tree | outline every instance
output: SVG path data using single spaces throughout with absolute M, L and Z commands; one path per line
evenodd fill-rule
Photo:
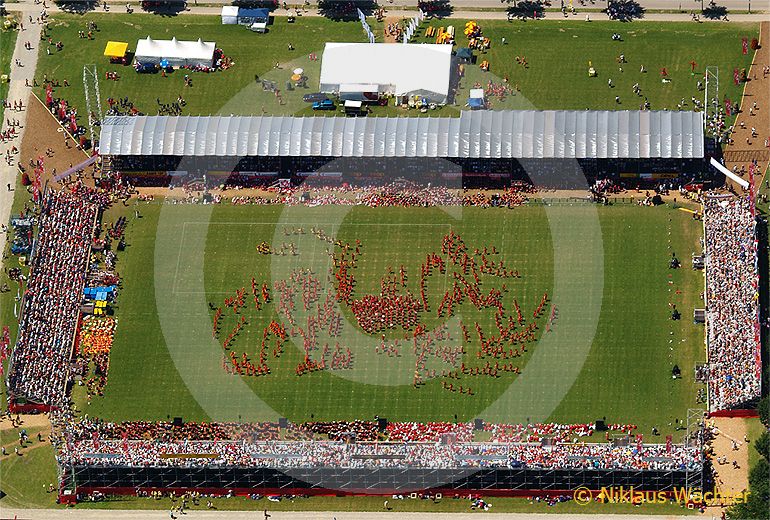
M 545 6 L 542 0 L 500 0 L 504 3 L 507 3 L 509 6 L 507 10 L 509 18 L 538 18 L 544 16 Z
M 377 0 L 318 0 L 318 10 L 321 15 L 334 20 L 348 20 L 358 19 L 357 9 L 361 10 L 365 16 L 371 16 L 378 7 Z
M 770 394 L 759 401 L 758 406 L 758 412 L 760 420 L 766 428 L 770 429 Z
M 634 19 L 643 18 L 644 14 L 644 8 L 635 0 L 609 0 L 606 11 L 610 19 L 626 22 L 630 22 Z
M 429 16 L 433 16 L 439 18 L 451 15 L 453 9 L 449 0 L 418 0 L 418 8 Z
M 768 431 L 764 431 L 754 442 L 754 449 L 766 460 L 770 461 L 770 434 Z
M 728 11 L 726 6 L 716 5 L 713 1 L 710 5 L 703 10 L 703 15 L 708 19 L 722 19 L 727 17 Z
M 770 464 L 765 458 L 761 458 L 757 464 L 750 470 L 749 477 L 749 493 L 747 501 L 744 503 L 732 505 L 727 512 L 727 517 L 733 520 L 742 520 L 746 519 L 759 520 L 770 520 Z

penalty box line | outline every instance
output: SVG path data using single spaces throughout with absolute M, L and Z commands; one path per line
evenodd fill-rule
M 231 294 L 231 291 L 181 291 L 177 290 L 178 280 L 178 275 L 180 267 L 183 249 L 185 244 L 186 232 L 188 224 L 193 225 L 204 225 L 211 226 L 226 225 L 247 226 L 258 225 L 265 226 L 269 225 L 274 226 L 282 225 L 307 226 L 335 226 L 339 227 L 340 222 L 319 222 L 315 221 L 311 222 L 302 221 L 292 222 L 270 221 L 225 221 L 221 222 L 201 221 L 184 221 L 177 257 L 177 260 L 172 287 L 172 294 L 187 295 L 202 294 L 207 295 L 222 295 Z M 411 222 L 397 223 L 356 222 L 345 223 L 346 226 L 407 227 L 415 227 L 419 226 L 434 227 L 451 227 L 452 224 L 448 223 Z M 446 272 L 445 274 L 445 284 L 446 282 Z

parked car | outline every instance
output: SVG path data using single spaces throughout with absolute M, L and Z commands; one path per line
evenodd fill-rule
M 135 63 L 135 70 L 139 73 L 155 73 L 159 70 L 159 66 L 154 63 Z
M 332 100 L 326 99 L 326 100 L 314 102 L 312 105 L 313 110 L 335 110 L 335 105 Z
M 323 101 L 328 99 L 327 95 L 322 93 L 310 93 L 312 94 L 307 94 L 303 96 L 303 101 L 311 103 L 316 102 Z

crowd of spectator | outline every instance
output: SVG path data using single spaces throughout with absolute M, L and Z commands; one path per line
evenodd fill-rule
M 758 278 L 756 225 L 751 199 L 714 196 L 704 198 L 704 209 L 706 284 L 709 411 L 725 410 L 745 404 L 759 397 L 761 376 L 759 322 L 758 318 Z
M 445 435 L 451 435 L 454 442 L 470 442 L 473 438 L 473 423 L 465 423 L 431 422 L 426 423 L 412 422 L 395 422 L 387 425 L 388 439 L 392 442 L 439 442 Z
M 40 404 L 56 406 L 66 402 L 65 387 L 68 377 L 71 352 L 87 270 L 90 243 L 93 236 L 97 206 L 69 193 L 48 190 L 39 221 L 39 230 L 27 285 L 24 292 L 22 317 L 8 381 L 9 395 L 14 398 L 22 397 Z
M 484 430 L 490 432 L 490 441 L 500 443 L 523 442 L 539 442 L 547 438 L 559 442 L 578 442 L 579 438 L 593 435 L 595 428 L 595 424 L 591 423 L 570 424 L 548 423 L 524 424 L 484 424 Z M 629 435 L 636 429 L 636 425 L 630 424 L 607 424 L 607 433 L 618 432 Z
M 413 206 L 424 207 L 447 206 L 504 207 L 513 208 L 528 202 L 527 194 L 532 191 L 531 186 L 517 185 L 495 192 L 452 189 L 441 186 L 422 185 L 407 181 L 398 181 L 380 185 L 354 186 L 343 184 L 310 186 L 305 184 L 299 186 L 275 190 L 275 194 L 269 193 L 254 196 L 240 195 L 232 197 L 231 203 L 239 205 L 254 204 L 258 205 L 273 204 L 317 206 L 322 205 L 360 205 L 372 207 L 395 206 Z M 227 200 L 221 197 L 222 203 Z
M 595 429 L 593 424 L 559 424 L 553 423 L 522 425 L 488 424 L 483 428 L 491 434 L 487 442 L 474 442 L 473 423 L 434 422 L 430 423 L 404 422 L 389 423 L 381 432 L 376 421 L 347 421 L 288 423 L 284 429 L 277 423 L 213 423 L 129 422 L 115 423 L 86 419 L 70 420 L 58 423 L 57 434 L 60 460 L 77 464 L 194 467 L 209 465 L 243 465 L 253 467 L 318 467 L 327 466 L 357 468 L 408 467 L 438 468 L 491 467 L 638 469 L 690 470 L 699 468 L 702 463 L 698 449 L 676 444 L 646 445 L 630 442 L 623 446 L 607 442 L 578 442 L 578 438 L 591 435 Z M 611 424 L 609 430 L 630 435 L 635 425 Z M 549 437 L 552 442 L 541 442 Z
M 702 465 L 699 449 L 677 444 L 668 445 L 616 446 L 610 443 L 567 443 L 544 446 L 540 443 L 486 443 L 382 442 L 304 441 L 177 441 L 105 440 L 95 437 L 62 444 L 59 454 L 60 463 L 85 464 L 99 466 L 113 465 L 175 467 L 236 466 L 285 468 L 316 467 L 354 468 L 454 468 L 473 467 L 496 468 L 571 469 L 698 470 Z
M 86 418 L 76 421 L 65 421 L 61 425 L 67 432 L 71 439 L 91 439 L 95 437 L 107 440 L 155 440 L 173 442 L 187 439 L 216 441 L 225 440 L 257 440 L 266 441 L 279 439 L 279 423 L 269 422 L 248 423 L 220 422 L 203 423 L 195 422 L 185 422 L 181 424 L 170 422 L 129 421 L 119 422 L 112 422 Z

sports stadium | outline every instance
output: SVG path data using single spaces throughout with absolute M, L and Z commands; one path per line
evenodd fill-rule
M 501 48 L 515 43 L 521 21 L 479 22 L 437 17 L 426 1 L 399 18 L 350 2 L 333 9 L 320 2 L 313 19 L 301 7 L 269 6 L 270 10 L 224 7 L 221 18 L 179 13 L 179 20 L 199 19 L 197 40 L 180 24 L 179 40 L 141 35 L 154 15 L 138 14 L 40 15 L 34 30 L 51 39 L 21 105 L 5 105 L 9 204 L 1 300 L 5 435 L 18 433 L 18 447 L 0 463 L 18 479 L 38 443 L 53 456 L 39 462 L 46 498 L 11 498 L 22 514 L 26 505 L 168 509 L 172 518 L 190 508 L 268 509 L 302 499 L 325 510 L 372 510 L 372 499 L 406 512 L 423 498 L 441 511 L 488 510 L 497 499 L 510 512 L 533 513 L 540 504 L 566 511 L 627 512 L 606 490 L 631 488 L 663 497 L 663 504 L 644 504 L 652 513 L 724 512 L 737 519 L 758 505 L 703 501 L 703 493 L 743 493 L 753 481 L 766 393 L 763 353 L 766 263 L 765 175 L 770 157 L 766 95 L 770 69 L 763 25 L 740 24 L 737 51 L 723 59 L 744 69 L 687 62 L 683 53 L 658 72 L 634 61 L 619 22 L 595 22 L 590 31 L 615 46 L 608 61 L 588 61 L 589 86 L 600 68 L 604 98 L 585 107 L 525 104 L 527 57 L 507 56 L 516 74 L 492 75 Z M 213 116 L 194 108 L 214 95 L 245 62 L 259 72 Z M 271 71 L 237 53 L 238 38 L 272 42 Z M 103 65 L 89 65 L 69 49 L 106 36 Z M 83 72 L 83 93 L 67 89 L 66 66 Z M 305 43 L 294 29 L 305 24 L 326 41 Z M 639 110 L 622 105 L 619 83 L 628 83 Z M 167 104 L 165 80 L 176 82 L 182 94 Z M 136 55 L 117 44 L 138 33 Z M 334 30 L 356 43 L 340 44 Z M 55 52 L 70 53 L 62 65 Z

